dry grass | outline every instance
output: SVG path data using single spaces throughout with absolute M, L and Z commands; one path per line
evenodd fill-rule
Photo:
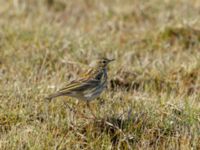
M 37 1 L 29 0 L 0 0 L 0 149 L 132 149 L 200 149 L 200 27 L 200 19 L 199 14 L 200 4 L 199 0 L 184 0 L 180 1 L 168 0 L 164 1 L 156 0 L 149 1 L 125 0 L 121 1 L 105 0 L 75 0 L 71 1 L 57 0 L 41 0 Z M 102 100 L 92 102 L 92 106 L 98 119 L 94 120 L 83 118 L 77 113 L 69 109 L 68 105 L 89 117 L 91 116 L 84 103 L 77 104 L 73 98 L 60 98 L 50 103 L 45 102 L 43 97 L 59 88 L 64 82 L 74 78 L 92 62 L 102 56 L 106 56 L 117 60 L 109 67 L 109 89 L 101 95 Z

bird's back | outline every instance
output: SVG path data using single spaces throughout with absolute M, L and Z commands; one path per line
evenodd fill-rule
M 103 90 L 106 86 L 107 82 L 107 70 L 108 69 L 104 68 L 99 70 L 93 69 L 92 69 L 85 75 L 81 78 L 77 80 L 75 80 L 70 83 L 66 85 L 54 94 L 50 95 L 49 98 L 50 99 L 54 98 L 55 97 L 66 95 L 67 96 L 75 97 L 79 99 L 86 100 L 90 100 L 95 98 L 100 95 Z

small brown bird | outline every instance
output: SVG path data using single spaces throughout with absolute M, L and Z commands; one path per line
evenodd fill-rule
M 99 96 L 106 87 L 107 85 L 107 66 L 110 62 L 114 60 L 115 59 L 110 59 L 104 58 L 99 60 L 98 59 L 97 65 L 93 68 L 89 70 L 78 79 L 73 81 L 62 88 L 56 92 L 46 97 L 46 99 L 51 100 L 54 98 L 61 96 L 68 96 L 76 98 L 80 100 L 86 101 L 88 106 L 90 101 L 93 100 Z

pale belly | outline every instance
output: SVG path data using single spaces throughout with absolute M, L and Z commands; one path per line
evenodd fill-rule
M 95 99 L 95 98 L 99 97 L 101 93 L 102 93 L 105 88 L 104 86 L 103 88 L 99 89 L 94 92 L 90 93 L 85 93 L 84 96 L 84 100 L 90 101 Z
M 72 93 L 67 96 L 69 96 L 74 97 L 80 100 L 86 101 L 90 101 L 95 99 L 95 98 L 99 97 L 101 93 L 102 93 L 106 86 L 105 85 L 97 89 L 93 90 L 89 90 L 79 93 L 81 92 L 75 92 L 77 91 L 71 92 Z

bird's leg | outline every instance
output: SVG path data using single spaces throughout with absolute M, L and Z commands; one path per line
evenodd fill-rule
M 99 105 L 101 105 L 101 106 L 105 104 L 105 99 L 101 97 L 97 98 L 98 102 L 99 100 Z
M 94 118 L 96 118 L 96 117 L 91 108 L 90 105 L 89 101 L 87 101 L 87 106 L 91 113 Z
M 98 114 L 101 114 L 101 110 L 104 109 L 105 109 L 104 105 L 105 107 L 105 102 L 104 98 L 100 97 L 97 98 L 98 102 Z
M 86 116 L 79 111 L 74 109 L 73 107 L 69 106 L 69 104 L 68 103 L 64 103 L 67 108 L 72 112 L 75 114 L 76 114 L 86 119 L 92 119 L 94 118 L 90 118 Z

